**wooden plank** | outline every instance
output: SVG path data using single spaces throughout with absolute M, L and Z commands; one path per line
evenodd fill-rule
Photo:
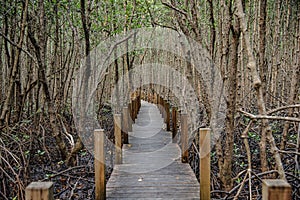
M 54 200 L 53 191 L 53 182 L 32 182 L 26 187 L 25 192 L 25 199 L 28 200 L 42 200 L 40 199 L 47 200 Z
M 183 163 L 187 163 L 188 161 L 188 129 L 187 118 L 189 116 L 185 113 L 181 113 L 181 145 L 182 157 L 182 161 Z
M 200 191 L 200 199 L 210 200 L 210 150 L 211 152 L 210 143 L 210 129 L 208 128 L 201 128 L 200 131 L 199 136 L 200 134 L 199 141 L 200 165 Z
M 94 162 L 95 166 L 95 200 L 104 200 L 106 199 L 105 172 L 105 163 L 104 146 L 105 134 L 103 129 L 98 129 L 94 130 L 94 154 L 95 158 Z
M 264 179 L 262 182 L 262 199 L 265 200 L 292 200 L 291 187 L 289 183 L 284 180 L 278 179 Z
M 128 111 L 128 107 L 123 107 L 122 118 L 122 131 L 124 144 L 128 144 L 128 135 L 129 125 L 129 121 L 128 117 L 129 117 Z
M 177 142 L 176 138 L 177 132 L 177 109 L 174 107 L 172 107 L 172 139 L 173 143 L 176 143 Z
M 115 164 L 121 164 L 122 162 L 122 143 L 121 127 L 121 115 L 119 114 L 114 114 L 114 128 L 115 144 Z

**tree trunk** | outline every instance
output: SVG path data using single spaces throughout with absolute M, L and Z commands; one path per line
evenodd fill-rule
M 10 108 L 10 104 L 14 89 L 17 73 L 18 72 L 19 60 L 23 43 L 25 33 L 25 29 L 27 17 L 28 5 L 29 0 L 27 0 L 23 3 L 22 16 L 21 27 L 19 40 L 17 46 L 16 54 L 13 59 L 13 63 L 11 75 L 9 81 L 8 89 L 8 93 L 3 106 L 0 118 L 0 126 L 4 124 L 4 122 L 6 115 Z
M 47 45 L 46 38 L 46 22 L 44 4 L 44 0 L 39 0 L 39 20 L 40 18 L 38 29 L 38 42 L 35 38 L 33 30 L 35 30 L 29 22 L 28 35 L 33 46 L 34 47 L 38 65 L 38 79 L 42 86 L 42 90 L 47 104 L 48 112 L 52 134 L 55 139 L 61 154 L 63 160 L 66 158 L 67 152 L 66 146 L 61 134 L 56 118 L 56 113 L 55 106 L 50 94 L 49 85 L 46 76 L 46 43 Z
M 226 80 L 227 84 L 228 91 L 226 100 L 227 106 L 225 127 L 226 139 L 225 143 L 223 161 L 223 165 L 220 169 L 221 180 L 223 187 L 226 191 L 230 191 L 233 185 L 232 178 L 232 167 L 234 140 L 234 135 L 235 127 L 234 118 L 236 111 L 236 105 L 237 87 L 238 53 L 239 40 L 240 32 L 233 30 L 233 36 L 231 41 L 230 52 L 229 57 L 230 61 L 228 64 L 228 79 Z
M 300 60 L 299 62 L 300 54 L 300 13 L 298 13 L 298 24 L 297 28 L 298 28 L 297 32 L 298 32 L 297 40 L 295 48 L 295 55 L 293 68 L 292 72 L 291 85 L 289 93 L 288 102 L 287 102 L 289 105 L 296 104 L 297 94 L 299 94 L 299 89 L 300 69 Z M 280 148 L 282 151 L 285 148 L 287 139 L 288 131 L 290 126 L 290 122 L 285 122 L 282 134 L 282 138 Z M 292 116 L 294 109 L 292 108 L 289 109 L 288 110 L 288 116 Z
M 263 97 L 262 83 L 261 82 L 260 77 L 256 68 L 256 63 L 253 54 L 253 49 L 251 48 L 249 33 L 248 33 L 245 19 L 245 15 L 243 10 L 242 1 L 238 0 L 234 3 L 236 3 L 237 9 L 238 10 L 237 15 L 239 19 L 240 28 L 243 34 L 247 52 L 248 58 L 248 67 L 251 71 L 251 73 L 253 81 L 253 85 L 255 89 L 257 98 L 257 102 L 258 110 L 260 115 L 266 115 L 266 110 L 265 103 Z M 283 166 L 280 155 L 273 136 L 271 128 L 267 119 L 263 119 L 265 120 L 262 120 L 262 132 L 266 130 L 266 135 L 270 145 L 272 154 L 274 156 L 280 178 L 285 179 L 286 179 Z M 263 144 L 261 145 L 267 145 L 265 144 L 267 143 Z M 263 167 L 261 168 L 265 167 L 267 166 L 261 166 Z M 262 153 L 266 153 L 264 152 L 259 152 Z M 266 162 L 268 161 L 264 161 L 262 162 Z

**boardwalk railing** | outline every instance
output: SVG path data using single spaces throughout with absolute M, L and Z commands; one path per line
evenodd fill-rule
M 115 142 L 116 151 L 115 162 L 117 165 L 122 163 L 122 144 L 128 144 L 128 132 L 132 132 L 132 122 L 137 118 L 138 112 L 141 106 L 141 96 L 137 96 L 127 105 L 129 106 L 122 109 L 122 114 L 114 114 Z M 199 152 L 200 162 L 199 166 L 200 172 L 199 176 L 200 184 L 200 199 L 205 200 L 210 200 L 210 136 L 210 129 L 206 128 L 199 130 Z M 102 200 L 106 199 L 105 163 L 105 150 L 104 148 L 105 134 L 103 129 L 98 129 L 94 131 L 95 177 L 95 200 Z M 157 105 L 161 113 L 166 124 L 166 131 L 172 131 L 172 142 L 177 143 L 177 129 L 178 111 L 176 107 L 171 107 L 170 103 L 157 94 L 155 94 L 150 97 L 147 97 L 147 100 Z M 275 199 L 280 200 L 291 200 L 291 186 L 286 181 L 274 179 L 272 180 L 263 180 L 262 187 L 262 194 L 263 200 L 271 200 Z M 42 199 L 49 200 L 53 200 L 53 182 L 33 182 L 26 188 L 25 192 L 26 200 L 38 200 Z M 181 130 L 181 161 L 184 163 L 188 162 L 188 122 L 187 120 L 188 116 L 185 112 L 180 114 Z M 170 125 L 171 121 L 172 118 L 172 130 Z

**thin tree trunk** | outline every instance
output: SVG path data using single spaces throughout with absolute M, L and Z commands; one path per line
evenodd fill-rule
M 249 33 L 248 33 L 245 19 L 245 15 L 243 10 L 242 1 L 240 0 L 235 1 L 238 10 L 237 15 L 239 19 L 240 28 L 243 34 L 247 52 L 248 58 L 248 67 L 251 71 L 251 73 L 253 81 L 253 85 L 255 89 L 257 98 L 257 102 L 258 110 L 260 115 L 264 115 L 266 114 L 266 110 L 265 103 L 263 97 L 262 83 L 261 82 L 260 77 L 256 68 L 256 62 L 253 55 L 253 50 L 251 47 L 249 38 Z M 270 145 L 272 154 L 274 156 L 280 178 L 285 179 L 286 179 L 283 166 L 280 155 L 273 136 L 271 128 L 269 124 L 268 120 L 264 119 L 262 124 L 262 132 L 266 130 L 266 135 Z M 266 168 L 266 166 L 262 166 L 262 168 Z M 262 144 L 265 145 L 267 144 Z M 265 162 L 267 161 L 262 161 Z
M 91 74 L 91 68 L 90 49 L 90 26 L 91 26 L 89 18 L 91 2 L 89 0 L 88 2 L 87 9 L 85 0 L 80 0 L 80 4 L 81 20 L 83 28 L 85 40 L 85 68 L 83 81 L 81 91 L 82 92 L 84 93 L 80 103 L 81 106 L 80 111 L 79 132 L 80 132 L 84 131 L 84 127 L 86 122 L 86 103 L 88 94 L 87 93 L 88 82 Z M 83 145 L 83 144 L 80 137 L 79 136 L 71 152 L 68 156 L 66 162 L 69 165 L 74 164 L 74 156 L 78 151 L 82 149 Z
M 296 58 L 295 59 L 293 68 L 292 73 L 291 85 L 289 93 L 288 102 L 286 102 L 290 105 L 294 104 L 297 97 L 297 95 L 299 91 L 299 87 L 300 69 L 300 64 L 299 60 L 300 56 L 300 13 L 298 13 L 298 28 L 297 32 L 298 32 L 297 40 L 297 44 L 295 48 L 295 54 Z M 282 138 L 280 148 L 282 150 L 284 149 L 286 144 L 288 132 L 290 124 L 290 122 L 285 122 L 282 134 Z M 292 116 L 294 108 L 290 108 L 288 111 L 288 116 Z
M 233 31 L 233 37 L 231 41 L 231 44 L 229 57 L 230 61 L 228 65 L 228 90 L 227 88 L 228 93 L 226 101 L 227 103 L 226 119 L 225 126 L 226 140 L 224 150 L 224 162 L 220 172 L 223 186 L 226 191 L 230 191 L 233 185 L 232 178 L 232 162 L 233 158 L 234 136 L 234 129 L 235 125 L 234 120 L 234 116 L 236 112 L 236 105 L 237 87 L 238 53 L 239 40 L 240 32 L 238 31 Z
M 17 45 L 17 47 L 16 54 L 14 58 L 12 72 L 10 77 L 8 89 L 8 93 L 4 103 L 0 118 L 0 126 L 3 125 L 6 115 L 10 108 L 10 102 L 13 94 L 16 77 L 17 76 L 19 60 L 23 43 L 25 32 L 26 22 L 27 18 L 28 4 L 29 1 L 27 0 L 23 3 L 22 16 L 21 27 L 19 41 Z
M 266 38 L 265 34 L 266 30 L 266 8 L 267 0 L 260 0 L 260 7 L 259 28 L 259 64 L 260 74 L 261 84 L 261 88 L 263 95 L 262 99 L 263 98 L 265 101 L 266 91 L 266 77 L 267 71 L 266 66 L 264 61 L 265 59 L 265 52 Z M 266 128 L 268 125 L 266 120 L 262 120 L 261 140 L 260 141 L 259 146 L 260 144 L 260 156 L 262 171 L 264 172 L 268 170 L 267 156 L 266 149 L 266 140 L 267 142 L 266 134 L 267 130 Z
M 44 0 L 39 0 L 39 20 L 40 18 L 38 29 L 38 42 L 35 38 L 32 25 L 33 24 L 29 24 L 28 35 L 33 46 L 34 47 L 38 65 L 38 79 L 41 84 L 43 93 L 45 96 L 46 103 L 47 105 L 50 124 L 52 130 L 52 134 L 56 141 L 56 143 L 60 151 L 63 160 L 66 158 L 67 152 L 66 146 L 61 134 L 56 118 L 56 113 L 55 106 L 50 94 L 49 85 L 46 76 L 46 43 L 47 45 L 46 38 L 46 22 L 45 15 Z

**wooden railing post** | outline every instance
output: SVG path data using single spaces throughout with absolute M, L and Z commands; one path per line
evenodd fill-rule
M 162 114 L 162 99 L 159 95 L 158 107 L 159 106 L 160 113 Z
M 40 199 L 47 200 L 54 200 L 53 191 L 53 182 L 32 182 L 26 187 L 25 192 L 25 199 L 28 200 L 42 200 Z
M 141 96 L 138 96 L 138 110 L 136 111 L 139 111 L 141 107 L 141 98 L 142 100 Z
M 131 114 L 131 104 L 128 104 L 128 132 L 132 132 L 132 126 L 133 120 Z
M 162 105 L 162 113 L 165 124 L 167 122 L 166 109 L 166 102 L 163 98 Z
M 138 97 L 136 97 L 135 100 L 135 114 L 134 112 L 135 116 L 134 115 L 135 119 L 137 118 L 138 110 Z
M 104 130 L 102 129 L 98 129 L 94 130 L 94 154 L 95 160 L 94 158 L 95 172 L 95 200 L 105 200 L 106 198 L 106 189 L 105 180 L 106 182 L 105 175 L 105 156 L 104 145 L 105 137 Z
M 155 93 L 151 91 L 148 93 L 150 93 L 150 97 L 151 103 L 155 104 L 155 96 L 154 98 Z
M 177 129 L 177 111 L 175 107 L 172 107 L 172 142 L 174 143 L 178 142 L 176 141 Z
M 135 118 L 134 115 L 134 100 L 132 100 L 130 104 L 130 116 L 131 116 L 133 123 L 135 121 L 134 118 Z
M 122 118 L 122 129 L 124 144 L 128 144 L 128 135 L 129 125 L 129 121 L 128 117 L 129 117 L 128 111 L 128 107 L 123 107 Z
M 136 106 L 135 113 L 135 117 L 136 119 L 138 114 L 139 108 L 139 104 L 140 98 L 138 95 L 136 98 Z
M 208 128 L 202 128 L 200 129 L 199 138 L 199 150 L 200 156 L 199 154 L 200 160 L 200 165 L 199 169 L 200 177 L 200 199 L 209 200 L 210 200 L 210 150 L 211 152 L 210 143 L 210 129 Z
M 157 105 L 159 109 L 159 111 L 161 111 L 160 108 L 160 97 L 157 93 Z
M 290 200 L 292 199 L 291 188 L 290 184 L 284 180 L 280 179 L 264 179 L 262 182 L 262 199 L 265 200 Z
M 134 123 L 135 121 L 136 115 L 135 117 L 136 109 L 135 111 L 136 107 L 136 100 L 135 98 L 132 102 L 132 119 Z
M 162 113 L 164 121 L 165 123 L 166 121 L 166 113 L 165 106 L 166 102 L 163 98 L 162 101 Z
M 122 145 L 121 126 L 121 115 L 119 114 L 114 114 L 114 127 L 115 143 L 115 164 L 121 164 L 122 162 Z
M 187 163 L 188 161 L 188 128 L 187 119 L 188 115 L 186 113 L 182 113 L 181 116 L 181 142 L 182 158 L 182 163 Z
M 168 102 L 167 101 L 165 105 L 166 115 L 166 123 L 167 127 L 166 127 L 168 132 L 169 130 L 170 132 L 170 106 Z

